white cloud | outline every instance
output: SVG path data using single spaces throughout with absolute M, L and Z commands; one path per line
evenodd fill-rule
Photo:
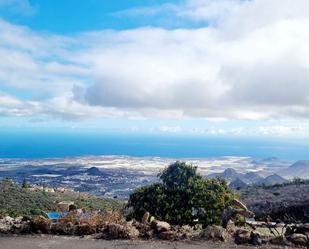
M 27 112 L 22 108 L 13 113 L 12 107 L 2 106 L 2 113 L 14 115 L 19 111 L 24 115 L 33 113 L 55 115 L 64 118 L 81 118 L 97 116 L 158 117 L 168 118 L 199 117 L 229 120 L 233 119 L 252 120 L 285 118 L 290 119 L 309 119 L 309 30 L 309 4 L 307 0 L 255 0 L 249 1 L 235 0 L 187 0 L 184 5 L 164 6 L 173 14 L 173 18 L 189 19 L 195 22 L 206 22 L 210 24 L 204 28 L 167 30 L 163 28 L 144 28 L 121 31 L 106 30 L 70 36 L 60 36 L 35 32 L 27 28 L 0 21 L 0 89 L 10 89 L 10 93 L 19 91 L 28 92 L 26 100 L 17 94 L 13 98 L 23 104 L 15 103 L 17 107 L 23 105 L 33 111 Z

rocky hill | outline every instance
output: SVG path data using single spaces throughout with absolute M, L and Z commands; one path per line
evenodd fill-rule
M 288 168 L 278 172 L 279 175 L 288 179 L 291 179 L 296 177 L 304 179 L 309 179 L 309 160 L 300 160 L 302 161 L 297 161 L 297 162 L 293 164 L 289 167 Z
M 221 173 L 216 173 L 208 175 L 209 178 L 214 178 L 218 177 L 223 179 L 230 183 L 230 187 L 234 188 L 235 189 L 244 187 L 247 185 L 268 185 L 281 184 L 287 182 L 287 180 L 276 174 L 271 175 L 264 178 L 257 173 L 253 172 L 242 173 L 238 173 L 236 170 L 229 168 L 227 169 Z
M 270 186 L 271 185 L 279 184 L 283 184 L 288 182 L 289 181 L 276 174 L 272 174 L 274 175 L 271 175 L 265 178 L 258 182 L 258 184 Z
M 278 184 L 270 186 L 248 186 L 240 190 L 241 198 L 244 203 L 248 206 L 248 208 L 256 214 L 256 218 L 260 219 L 264 219 L 269 216 L 273 221 L 279 220 L 287 222 L 293 222 L 298 221 L 305 222 L 309 222 L 309 216 L 308 212 L 309 202 L 309 181 L 295 181 L 287 183 Z

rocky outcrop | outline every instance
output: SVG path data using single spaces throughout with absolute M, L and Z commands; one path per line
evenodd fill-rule
M 75 234 L 79 236 L 91 235 L 96 233 L 96 226 L 86 223 L 82 223 L 84 224 L 78 224 L 75 229 Z
M 270 243 L 275 245 L 284 246 L 291 246 L 291 241 L 290 243 L 284 235 L 280 235 L 280 236 L 275 237 L 271 239 L 270 238 Z
M 51 227 L 51 232 L 52 234 L 61 235 L 74 235 L 75 233 L 75 227 L 73 223 L 71 222 L 65 222 L 57 221 L 57 222 L 52 224 Z
M 162 221 L 158 221 L 156 220 L 152 222 L 151 225 L 155 230 L 158 233 L 169 231 L 171 230 L 171 227 L 169 223 Z
M 0 233 L 6 234 L 11 232 L 12 224 L 13 226 L 13 221 L 14 219 L 8 216 L 0 220 Z
M 235 243 L 238 244 L 249 244 L 257 246 L 261 245 L 268 242 L 269 241 L 268 238 L 267 238 L 256 231 L 251 231 L 244 229 L 237 229 L 235 233 Z
M 103 232 L 102 237 L 106 239 L 137 239 L 139 236 L 139 231 L 133 226 L 128 224 L 124 225 L 113 223 L 109 223 L 111 224 L 106 224 L 106 226 Z
M 157 236 L 159 239 L 171 241 L 180 240 L 183 238 L 185 238 L 185 235 L 181 233 L 177 232 L 179 231 L 175 231 L 169 230 L 171 231 L 165 231 L 158 234 Z
M 227 231 L 223 227 L 217 226 L 208 226 L 206 229 L 202 230 L 200 234 L 200 238 L 207 239 L 205 240 L 223 241 L 223 242 L 227 241 L 230 236 L 229 235 Z
M 295 233 L 291 235 L 286 238 L 291 242 L 296 245 L 302 246 L 306 246 L 308 243 L 308 239 L 306 235 L 298 233 Z
M 238 229 L 235 233 L 235 243 L 238 244 L 249 244 L 250 240 L 251 231 L 250 231 L 243 229 Z
M 147 224 L 136 222 L 138 221 L 133 221 L 132 224 L 139 232 L 140 234 L 139 236 L 142 238 L 148 239 L 152 239 L 154 235 L 154 231 L 150 225 L 151 224 Z
M 51 225 L 51 221 L 48 219 L 42 216 L 40 216 L 30 221 L 30 228 L 32 232 L 37 233 L 49 234 L 50 232 Z
M 223 210 L 222 214 L 221 215 L 221 222 L 223 227 L 226 228 L 231 220 L 235 219 L 236 216 L 239 215 L 246 218 L 252 218 L 254 217 L 254 213 L 249 210 L 248 209 L 243 203 L 238 200 L 234 199 L 232 203 L 232 206 L 230 206 Z
M 113 239 L 136 239 L 140 238 L 149 239 L 159 239 L 168 241 L 197 239 L 224 242 L 231 241 L 232 235 L 236 244 L 248 244 L 258 246 L 268 243 L 281 246 L 289 246 L 293 245 L 300 246 L 309 246 L 309 241 L 308 237 L 309 233 L 309 224 L 291 224 L 287 225 L 286 231 L 285 235 L 278 236 L 273 238 L 264 236 L 256 231 L 254 226 L 253 230 L 247 229 L 240 229 L 236 227 L 226 229 L 220 226 L 212 225 L 203 230 L 199 230 L 189 226 L 172 226 L 168 223 L 163 221 L 153 221 L 150 225 L 148 222 L 144 223 L 135 221 L 127 222 L 114 223 L 95 220 L 96 222 L 91 223 L 91 219 L 81 221 L 65 219 L 59 219 L 55 223 L 41 216 L 35 218 L 23 217 L 14 218 L 6 217 L 0 219 L 0 233 L 9 234 L 26 234 L 37 233 L 61 235 L 70 235 L 83 236 L 90 235 L 94 238 Z

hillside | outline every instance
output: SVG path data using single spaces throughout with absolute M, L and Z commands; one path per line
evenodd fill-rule
M 280 176 L 276 174 L 272 174 L 274 175 L 271 175 L 263 179 L 259 182 L 258 183 L 258 184 L 270 186 L 270 185 L 281 184 L 283 184 L 289 182 Z
M 279 175 L 286 178 L 291 179 L 296 177 L 304 179 L 309 179 L 309 160 L 301 160 L 291 165 L 291 166 L 284 170 L 278 172 Z
M 305 222 L 309 222 L 309 217 L 307 211 L 309 207 L 309 181 L 301 181 L 301 180 L 270 186 L 249 186 L 240 190 L 241 199 L 248 207 L 252 211 L 256 214 L 256 218 L 260 219 L 264 219 L 266 217 L 270 217 L 274 220 L 282 220 L 290 222 L 299 221 Z
M 104 210 L 110 208 L 118 208 L 122 207 L 122 202 L 118 200 L 98 198 L 84 193 L 80 194 L 76 192 L 54 193 L 48 193 L 43 191 L 37 190 L 33 191 L 33 190 L 26 189 L 7 180 L 2 180 L 4 181 L 0 181 L 0 215 L 9 215 L 13 217 L 20 215 L 37 215 L 43 212 L 51 211 L 55 211 L 57 203 L 64 201 L 73 201 L 78 208 L 84 208 L 88 210 Z

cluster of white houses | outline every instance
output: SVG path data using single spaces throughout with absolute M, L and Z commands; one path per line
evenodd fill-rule
M 32 185 L 31 185 L 28 189 L 32 191 L 38 190 L 43 191 L 50 193 L 61 193 L 70 192 L 74 192 L 74 190 L 68 188 L 60 187 L 50 188 L 52 187 L 46 187 L 35 184 L 34 184 Z

